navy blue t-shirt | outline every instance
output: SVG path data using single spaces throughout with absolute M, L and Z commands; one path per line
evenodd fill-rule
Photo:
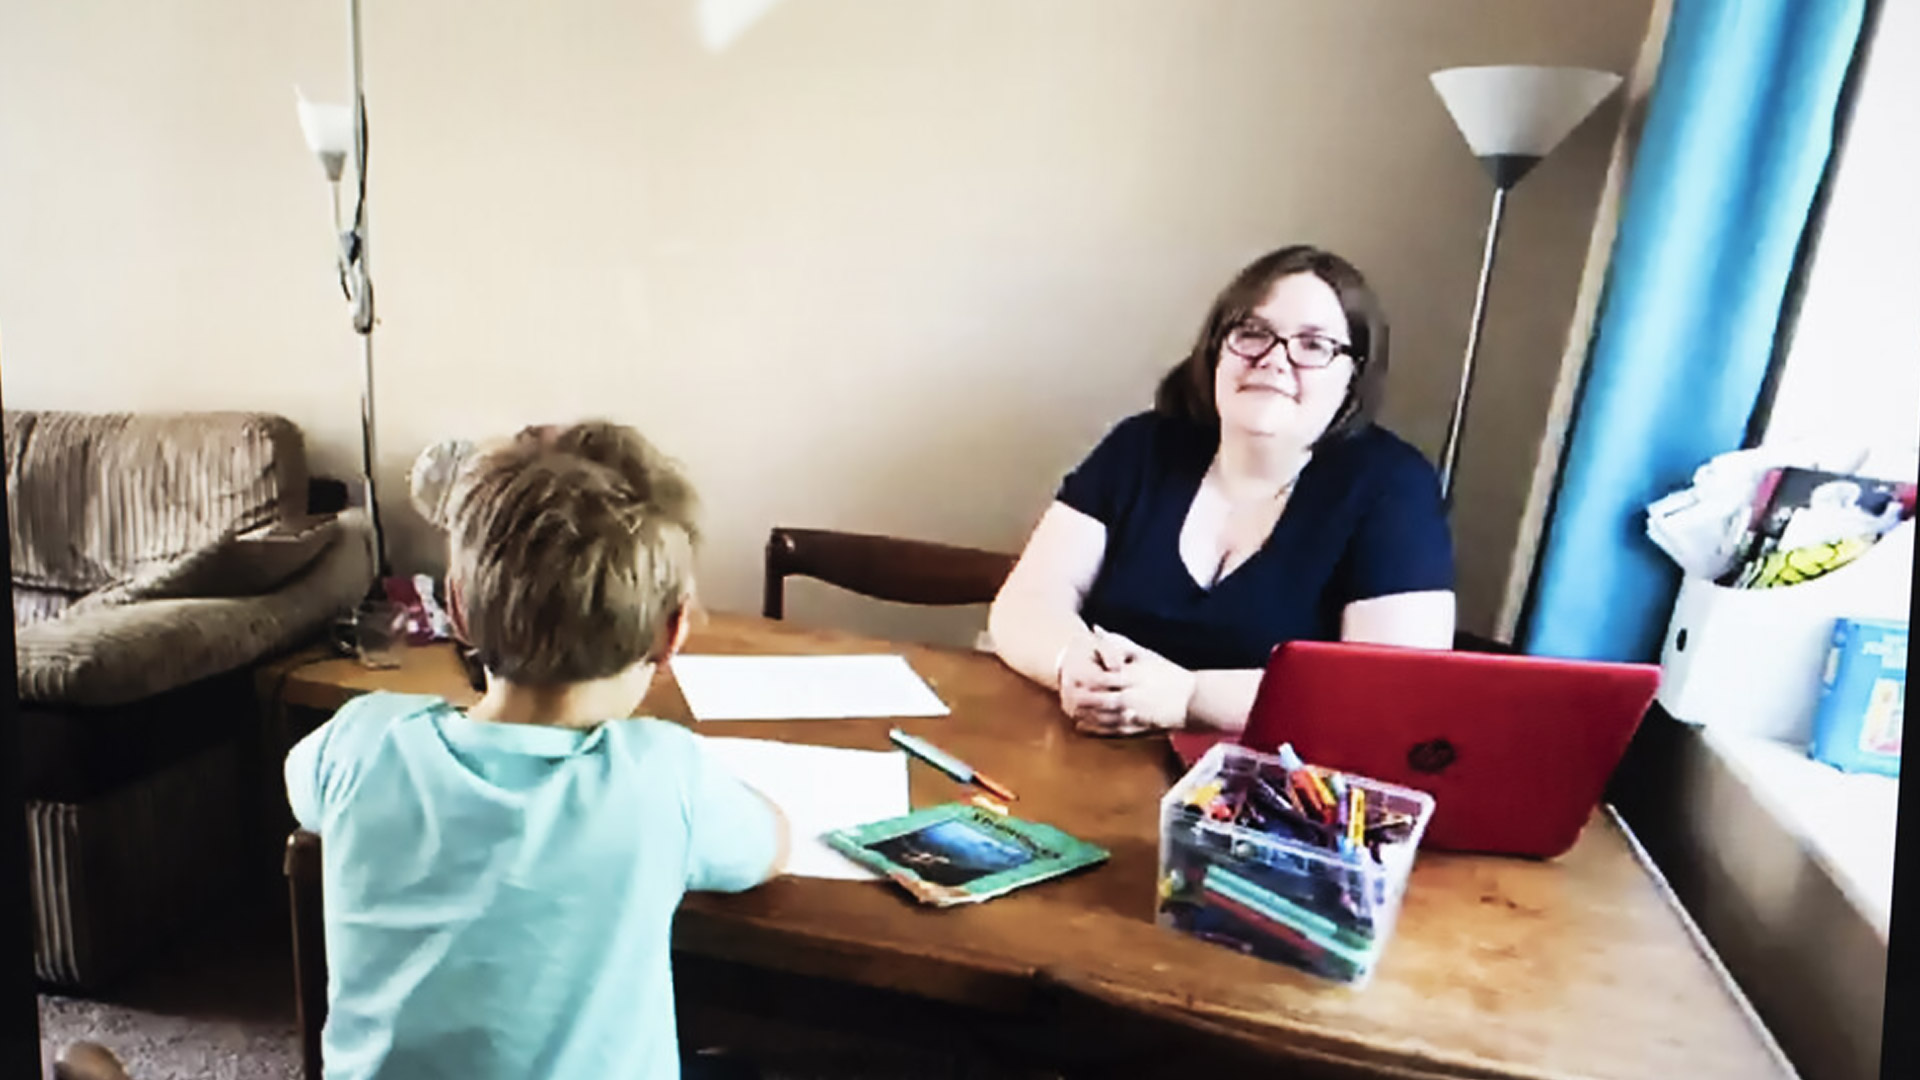
M 1263 668 L 1273 647 L 1286 640 L 1338 640 L 1343 609 L 1355 601 L 1388 595 L 1453 588 L 1452 543 L 1435 470 L 1417 450 L 1382 428 L 1371 426 L 1316 448 L 1264 546 L 1209 589 L 1196 582 L 1179 553 L 1179 533 L 1218 448 L 1217 434 L 1188 421 L 1152 412 L 1131 417 L 1117 425 L 1060 487 L 1057 499 L 1107 526 L 1106 555 L 1080 613 L 1087 622 L 1120 633 L 1190 670 Z

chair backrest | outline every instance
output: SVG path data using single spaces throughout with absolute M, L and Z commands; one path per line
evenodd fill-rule
M 784 618 L 784 582 L 790 576 L 810 577 L 870 598 L 917 605 L 956 606 L 991 602 L 1014 565 L 1014 555 L 919 540 L 825 530 L 775 527 L 770 534 L 766 550 L 763 614 L 772 619 Z
M 317 834 L 297 829 L 288 837 L 283 870 L 288 881 L 293 937 L 295 993 L 304 1080 L 322 1080 L 321 1037 L 327 1011 L 327 972 L 322 901 L 321 842 Z

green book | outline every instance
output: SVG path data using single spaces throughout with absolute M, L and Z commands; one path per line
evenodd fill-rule
M 1055 828 L 958 802 L 926 808 L 898 818 L 828 832 L 822 839 L 839 852 L 894 881 L 923 903 L 941 907 L 984 901 L 1015 889 L 1102 862 L 1110 856 L 1107 850 L 1079 840 Z

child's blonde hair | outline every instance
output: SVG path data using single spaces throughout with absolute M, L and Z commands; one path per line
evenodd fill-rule
M 464 465 L 449 504 L 451 583 L 458 592 L 468 638 L 486 668 L 497 677 L 529 686 L 585 682 L 618 674 L 638 662 L 664 658 L 673 617 L 691 600 L 693 549 L 697 541 L 696 494 L 677 466 L 636 431 L 610 422 L 592 421 L 569 426 L 527 428 L 505 445 L 482 451 Z

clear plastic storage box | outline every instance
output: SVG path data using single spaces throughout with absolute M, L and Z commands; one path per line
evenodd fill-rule
M 1289 771 L 1281 759 L 1226 742 L 1213 747 L 1161 800 L 1158 922 L 1207 941 L 1270 960 L 1286 963 L 1343 983 L 1365 984 L 1392 933 L 1417 847 L 1435 804 L 1425 793 L 1353 775 L 1316 769 L 1320 793 L 1339 792 L 1340 816 L 1350 816 L 1352 788 L 1360 790 L 1361 825 L 1356 832 L 1344 826 L 1319 824 L 1314 814 L 1297 812 L 1304 800 L 1287 796 Z M 1296 812 L 1274 806 L 1277 796 Z

